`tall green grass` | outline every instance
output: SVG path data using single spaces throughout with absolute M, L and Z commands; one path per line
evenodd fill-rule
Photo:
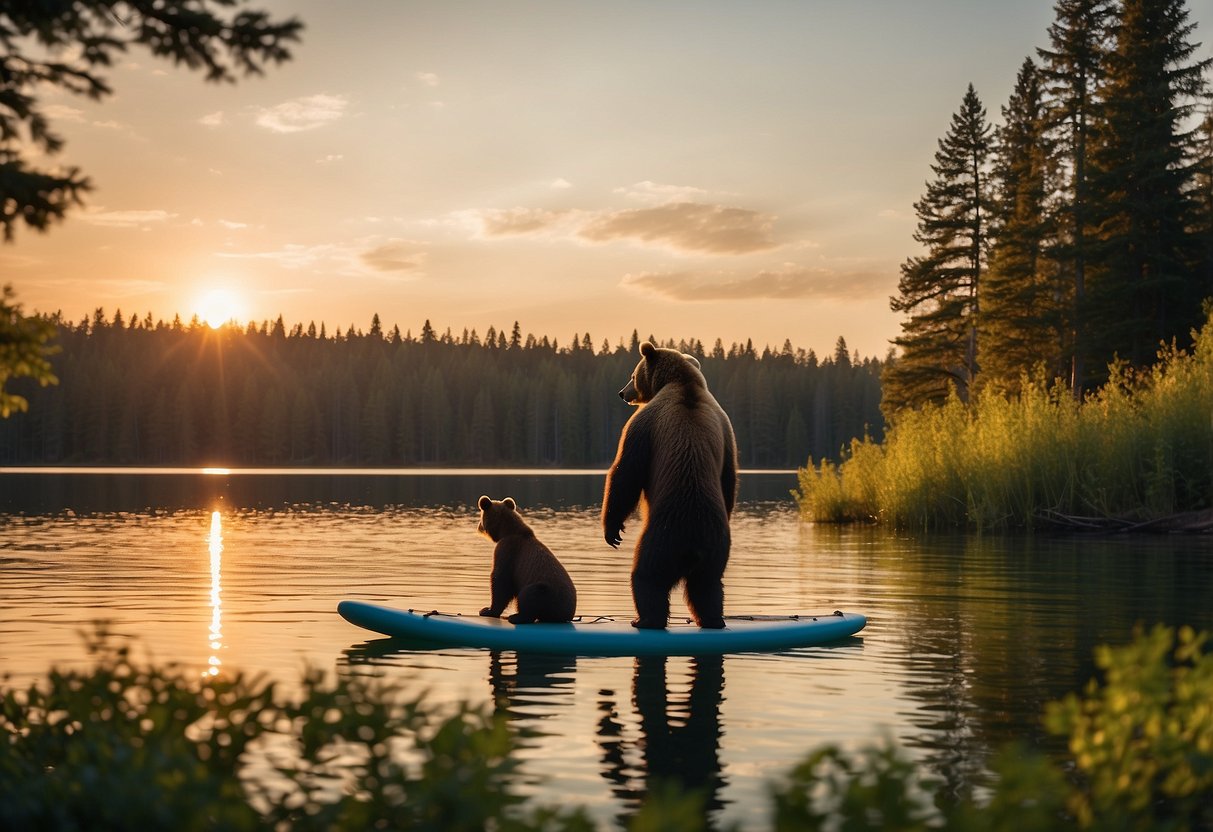
M 1114 366 L 1110 382 L 1080 405 L 1062 388 L 1027 379 L 1020 397 L 1010 400 L 993 393 L 981 394 L 969 407 L 954 398 L 943 405 L 898 414 L 881 445 L 868 440 L 854 440 L 840 464 L 810 462 L 799 473 L 799 488 L 795 493 L 803 518 L 819 522 L 877 522 L 898 527 L 930 529 L 962 527 L 984 530 L 1030 528 L 1054 521 L 1094 525 L 1113 518 L 1125 524 L 1142 523 L 1213 506 L 1213 313 L 1188 351 L 1165 347 L 1152 369 L 1135 372 L 1124 366 Z

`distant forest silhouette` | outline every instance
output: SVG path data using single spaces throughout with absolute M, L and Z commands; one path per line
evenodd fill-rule
M 616 396 L 638 360 L 639 333 L 614 345 L 578 333 L 567 344 L 523 333 L 516 322 L 511 331 L 436 333 L 427 320 L 418 336 L 382 327 L 376 314 L 369 329 L 327 335 L 324 325 L 287 328 L 283 320 L 211 329 L 196 318 L 188 323 L 108 316 L 100 309 L 77 324 L 58 319 L 56 368 L 61 384 L 48 387 L 13 382 L 30 401 L 29 411 L 0 421 L 0 462 L 9 465 L 210 465 L 521 466 L 604 467 L 612 460 L 622 426 L 633 411 Z M 737 344 L 655 341 L 698 356 L 710 388 L 734 422 L 743 467 L 786 468 L 804 465 L 809 457 L 833 459 L 855 437 L 882 438 L 880 359 L 853 356 L 840 336 L 833 354 L 822 359 L 787 342 L 778 350 Z

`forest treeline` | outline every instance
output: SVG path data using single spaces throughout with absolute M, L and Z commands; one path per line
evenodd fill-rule
M 29 411 L 0 421 L 0 461 L 4 464 L 109 464 L 130 465 L 605 466 L 612 460 L 622 426 L 633 412 L 618 396 L 638 359 L 639 336 L 595 346 L 589 334 L 576 334 L 568 344 L 524 334 L 516 322 L 511 331 L 437 333 L 426 320 L 418 336 L 382 327 L 377 314 L 367 332 L 353 329 L 332 336 L 313 325 L 288 328 L 282 320 L 212 329 L 195 320 L 166 322 L 98 311 L 75 324 L 56 318 L 58 385 L 12 384 L 30 403 Z M 879 379 L 883 362 L 852 354 L 840 336 L 833 354 L 822 359 L 787 342 L 778 350 L 735 344 L 726 350 L 720 339 L 707 351 L 701 341 L 660 342 L 698 356 L 711 390 L 734 421 L 743 467 L 792 468 L 810 458 L 834 458 L 853 437 L 882 437 Z
M 1202 59 L 1184 0 L 1058 0 L 1046 44 L 1024 61 L 996 128 L 971 84 L 939 145 L 926 191 L 916 205 L 921 253 L 905 261 L 892 308 L 904 314 L 898 357 L 883 373 L 885 415 L 957 395 L 966 402 L 983 390 L 1015 395 L 1025 376 L 1061 381 L 1077 399 L 1108 380 L 1108 366 L 1118 360 L 1139 368 L 1154 363 L 1160 344 L 1174 340 L 1183 348 L 1202 321 L 1202 300 L 1213 294 L 1213 112 L 1209 105 L 1209 59 Z

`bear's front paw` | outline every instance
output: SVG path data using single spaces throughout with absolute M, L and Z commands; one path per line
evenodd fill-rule
M 614 548 L 618 548 L 622 541 L 621 536 L 623 530 L 621 526 L 618 530 L 609 530 L 605 531 L 604 538 L 607 544 Z
M 493 611 L 491 607 L 485 607 L 480 610 L 479 615 L 487 617 L 499 617 L 499 614 Z

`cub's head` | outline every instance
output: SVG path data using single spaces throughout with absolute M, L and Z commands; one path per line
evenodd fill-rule
M 512 497 L 508 497 L 500 501 L 493 500 L 487 496 L 481 496 L 478 501 L 478 506 L 481 512 L 480 519 L 477 531 L 496 542 L 511 530 L 516 529 L 524 523 L 516 510 L 516 504 Z
M 706 386 L 698 360 L 692 356 L 667 348 L 660 348 L 647 341 L 640 345 L 641 358 L 628 383 L 619 393 L 620 397 L 630 404 L 638 405 L 650 402 L 660 389 L 670 383 L 686 383 Z

